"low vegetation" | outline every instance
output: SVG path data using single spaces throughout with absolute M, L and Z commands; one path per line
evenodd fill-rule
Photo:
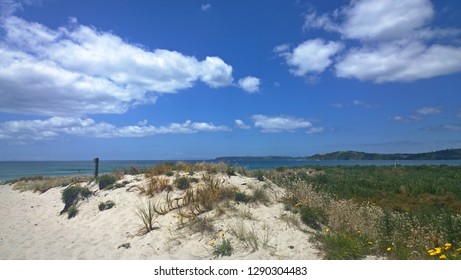
M 449 258 L 443 251 L 434 248 L 445 248 L 444 244 L 450 244 L 451 248 L 461 248 L 461 190 L 459 183 L 461 179 L 461 166 L 423 166 L 347 167 L 282 168 L 265 172 L 265 176 L 287 190 L 287 195 L 284 199 L 285 210 L 294 213 L 299 213 L 301 221 L 317 230 L 317 239 L 320 243 L 320 247 L 325 253 L 325 259 L 355 259 L 370 255 L 392 259 L 420 259 Z M 454 253 L 452 258 L 457 258 L 459 254 Z
M 102 202 L 99 203 L 98 208 L 100 211 L 104 211 L 110 209 L 115 206 L 115 203 L 113 201 L 109 200 L 108 201 Z
M 60 214 L 62 215 L 62 214 L 67 212 L 68 213 L 68 217 L 69 219 L 75 217 L 78 211 L 77 209 L 77 205 L 80 200 L 85 199 L 92 195 L 92 192 L 87 188 L 83 187 L 78 184 L 73 185 L 69 186 L 62 192 L 62 200 L 65 205 L 63 210 L 62 210 Z

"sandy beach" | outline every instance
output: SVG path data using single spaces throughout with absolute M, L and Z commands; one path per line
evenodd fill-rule
M 78 203 L 78 214 L 69 220 L 66 214 L 59 215 L 64 206 L 61 197 L 64 187 L 51 188 L 44 193 L 14 190 L 14 185 L 0 185 L 0 259 L 35 260 L 74 260 L 78 259 L 99 260 L 140 260 L 151 259 L 174 260 L 242 259 L 305 260 L 322 259 L 321 254 L 309 240 L 314 231 L 301 223 L 295 225 L 286 218 L 292 213 L 285 211 L 280 199 L 285 195 L 284 190 L 269 182 L 261 182 L 256 179 L 239 175 L 229 176 L 223 174 L 213 175 L 222 182 L 225 188 L 233 188 L 249 194 L 257 188 L 265 188 L 269 199 L 266 203 L 256 202 L 245 203 L 230 201 L 210 211 L 202 213 L 195 218 L 209 221 L 212 229 L 203 233 L 192 228 L 193 220 L 182 220 L 176 209 L 157 217 L 154 230 L 145 233 L 140 219 L 136 214 L 137 206 L 146 202 L 148 198 L 138 191 L 149 183 L 144 174 L 138 175 L 125 175 L 117 182 L 124 182 L 124 187 L 111 190 L 100 190 L 95 182 L 79 184 L 93 191 L 92 196 Z M 231 242 L 233 249 L 232 256 L 215 256 L 213 244 L 221 243 L 223 237 Z M 116 204 L 113 208 L 103 211 L 98 210 L 98 204 L 109 200 Z M 161 201 L 165 195 L 165 191 L 150 199 L 154 201 Z M 183 195 L 184 191 L 173 189 L 172 197 Z M 248 239 L 253 238 L 253 243 L 238 235 L 239 231 L 247 234 Z

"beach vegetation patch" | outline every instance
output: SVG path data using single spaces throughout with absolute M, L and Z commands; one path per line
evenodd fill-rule
M 154 209 L 155 207 L 153 202 L 149 199 L 144 203 L 139 203 L 134 211 L 137 216 L 141 221 L 145 230 L 145 234 L 155 229 L 156 219 L 157 221 L 157 215 Z
M 320 235 L 317 239 L 322 249 L 326 251 L 331 247 L 336 255 L 326 254 L 326 258 L 336 259 L 351 258 L 359 258 L 365 254 L 357 248 L 368 244 L 366 253 L 389 259 L 435 259 L 426 251 L 434 250 L 448 243 L 455 247 L 461 247 L 461 190 L 458 185 L 461 180 L 461 166 L 395 166 L 353 166 L 282 168 L 265 172 L 265 176 L 277 185 L 286 189 L 286 197 L 282 200 L 286 210 L 293 212 L 299 211 L 301 220 L 306 224 L 318 230 L 325 229 L 331 230 L 329 236 L 324 238 Z M 449 258 L 447 254 L 442 259 Z M 361 238 L 367 236 L 366 241 Z
M 115 203 L 113 201 L 109 200 L 105 202 L 100 202 L 98 206 L 98 207 L 100 211 L 104 211 L 110 209 L 114 206 L 115 206 Z
M 244 192 L 238 191 L 236 192 L 235 193 L 235 200 L 236 202 L 247 203 L 251 200 L 251 197 Z
M 221 240 L 217 245 L 214 241 L 210 242 L 210 244 L 213 248 L 213 255 L 217 256 L 215 257 L 224 256 L 231 256 L 233 252 L 233 248 L 229 239 L 227 239 L 224 237 L 224 233 L 221 233 Z
M 76 208 L 78 203 L 81 199 L 85 199 L 92 195 L 92 193 L 88 188 L 82 187 L 78 184 L 74 185 L 72 185 L 66 188 L 62 193 L 62 201 L 63 201 L 65 205 L 63 210 L 62 210 L 60 214 L 62 215 L 63 213 L 68 212 L 71 207 Z M 78 212 L 75 212 L 75 213 L 74 217 L 77 213 Z
M 97 178 L 97 182 L 99 186 L 99 189 L 102 190 L 108 188 L 112 185 L 117 181 L 117 178 L 115 176 L 107 174 L 100 176 Z
M 185 190 L 191 187 L 191 183 L 189 179 L 190 178 L 184 177 L 177 177 L 175 181 L 175 185 L 178 189 L 183 190 Z
M 330 260 L 357 260 L 362 259 L 366 256 L 369 251 L 370 246 L 365 240 L 365 239 L 357 235 L 345 234 L 326 234 L 320 238 L 322 242 L 325 255 L 324 258 Z
M 71 205 L 68 209 L 67 211 L 68 217 L 68 219 L 70 219 L 76 216 L 78 212 L 78 210 L 76 206 L 75 205 Z

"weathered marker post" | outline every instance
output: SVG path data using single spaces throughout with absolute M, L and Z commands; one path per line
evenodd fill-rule
M 95 158 L 94 161 L 95 165 L 94 176 L 97 177 L 98 177 L 99 162 L 99 158 Z

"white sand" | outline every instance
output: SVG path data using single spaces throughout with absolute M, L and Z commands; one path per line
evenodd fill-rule
M 235 252 L 229 257 L 217 257 L 222 259 L 321 259 L 319 252 L 309 240 L 313 231 L 301 224 L 300 228 L 288 224 L 280 217 L 291 214 L 283 210 L 283 205 L 279 201 L 284 194 L 283 190 L 272 184 L 268 191 L 272 201 L 266 205 L 250 203 L 246 204 L 233 202 L 225 210 L 225 214 L 219 215 L 216 209 L 200 216 L 212 218 L 215 230 L 211 233 L 195 233 L 187 226 L 181 226 L 176 212 L 171 212 L 157 219 L 158 228 L 146 234 L 141 234 L 142 223 L 133 211 L 141 201 L 145 201 L 146 197 L 141 195 L 133 188 L 128 192 L 129 186 L 146 184 L 143 174 L 137 176 L 125 176 L 121 181 L 131 181 L 126 187 L 108 191 L 100 191 L 95 184 L 89 186 L 96 194 L 78 205 L 79 212 L 75 218 L 68 219 L 67 214 L 59 215 L 64 206 L 61 200 L 61 193 L 64 188 L 53 188 L 42 194 L 30 192 L 18 192 L 9 185 L 0 185 L 0 259 L 27 259 L 31 260 L 44 259 L 61 259 L 65 260 L 82 259 L 100 260 L 131 259 L 137 260 L 148 259 L 193 259 L 198 260 L 215 259 L 210 242 L 220 243 L 222 231 L 231 242 Z M 252 188 L 264 184 L 255 179 L 241 176 L 228 177 L 220 175 L 226 186 L 236 186 L 250 195 Z M 257 236 L 257 249 L 240 240 L 232 234 L 232 229 L 243 228 Z M 116 205 L 111 209 L 99 212 L 98 203 L 112 199 Z M 129 248 L 119 247 L 129 242 Z

